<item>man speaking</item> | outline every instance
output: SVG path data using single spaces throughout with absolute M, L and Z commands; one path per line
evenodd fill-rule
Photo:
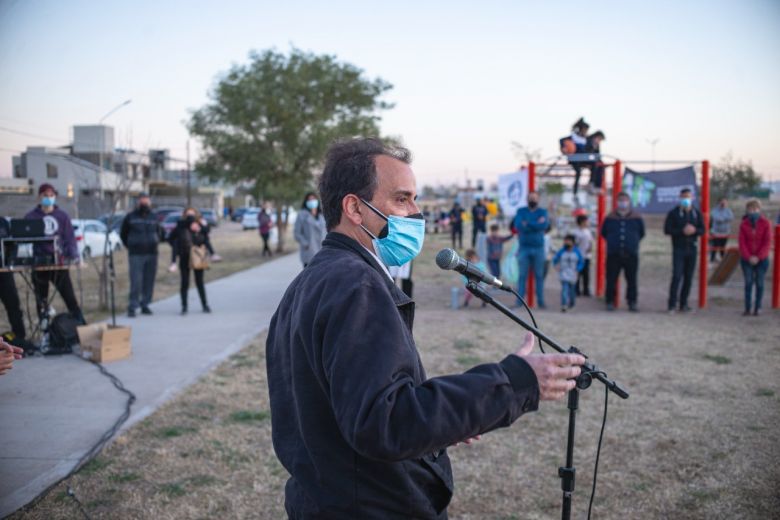
M 415 180 L 408 150 L 386 146 L 377 139 L 357 139 L 334 144 L 329 150 L 319 187 L 328 234 L 319 253 L 289 286 L 271 322 L 266 348 L 274 449 L 290 476 L 285 488 L 285 508 L 290 518 L 410 518 L 445 519 L 454 486 L 446 447 L 501 427 L 507 427 L 525 412 L 536 410 L 540 399 L 561 399 L 573 386 L 584 357 L 570 354 L 531 354 L 534 339 L 529 333 L 520 349 L 497 363 L 480 365 L 462 374 L 427 379 L 412 337 L 414 302 L 395 286 L 386 267 L 410 262 L 422 249 L 425 225 L 416 202 Z

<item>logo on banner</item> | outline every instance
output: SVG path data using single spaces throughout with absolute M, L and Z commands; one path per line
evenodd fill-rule
M 519 206 L 523 203 L 524 188 L 524 184 L 519 181 L 513 181 L 509 186 L 507 192 L 507 197 L 510 205 L 515 206 Z

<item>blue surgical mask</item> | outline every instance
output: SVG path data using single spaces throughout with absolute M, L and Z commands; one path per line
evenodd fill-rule
M 52 196 L 53 197 L 43 197 L 40 203 L 44 206 L 53 206 L 55 205 L 56 197 Z
M 360 226 L 372 237 L 375 250 L 380 259 L 388 266 L 400 266 L 414 259 L 420 252 L 423 246 L 425 231 L 425 223 L 422 213 L 401 217 L 392 215 L 386 216 L 367 201 L 361 199 L 363 203 L 378 215 L 387 221 L 386 226 L 380 232 L 378 237 L 369 231 L 365 226 Z
M 692 200 L 687 198 L 681 198 L 680 201 L 680 206 L 683 208 L 690 208 L 692 203 Z
M 313 210 L 317 209 L 319 205 L 319 201 L 315 199 L 311 199 L 306 201 L 306 206 L 309 210 Z
M 755 224 L 759 219 L 760 217 L 760 213 L 758 212 L 749 212 L 748 214 L 748 218 L 752 221 L 751 222 Z

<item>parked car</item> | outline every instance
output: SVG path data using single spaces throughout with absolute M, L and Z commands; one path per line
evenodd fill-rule
M 235 209 L 231 218 L 233 222 L 241 222 L 242 217 L 245 212 L 251 208 L 248 207 L 240 207 Z
M 96 257 L 103 256 L 106 251 L 106 237 L 108 229 L 104 223 L 98 220 L 72 219 L 72 224 L 80 256 L 85 259 L 92 257 Z M 112 251 L 118 251 L 121 247 L 121 240 L 117 231 L 110 231 L 108 234 L 108 242 L 109 246 Z
M 167 215 L 161 224 L 164 232 L 164 239 L 167 241 L 170 237 L 171 232 L 174 230 L 178 222 L 181 218 L 183 212 L 172 212 L 167 214 Z
M 259 229 L 259 221 L 258 217 L 259 213 L 259 208 L 249 208 L 243 215 L 241 221 L 243 231 L 244 230 L 255 229 Z
M 113 231 L 119 233 L 123 221 L 127 213 L 124 211 L 118 211 L 113 214 L 105 214 L 100 217 L 99 216 L 99 220 L 106 225 Z
M 218 219 L 216 211 L 212 209 L 199 209 L 202 216 L 207 222 L 210 227 L 218 227 Z
M 180 214 L 184 212 L 184 208 L 180 206 L 163 206 L 158 208 L 153 208 L 153 210 L 157 216 L 158 222 L 163 223 L 169 214 L 178 212 Z

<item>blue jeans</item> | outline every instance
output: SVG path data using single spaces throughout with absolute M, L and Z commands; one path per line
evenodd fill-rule
M 501 275 L 500 268 L 500 259 L 488 259 L 488 266 L 491 274 L 499 279 Z
M 128 310 L 134 310 L 139 307 L 144 308 L 148 307 L 152 301 L 158 260 L 158 254 L 149 254 L 145 255 L 129 255 L 129 264 L 130 286 Z
M 751 310 L 752 290 L 754 283 L 756 287 L 755 302 L 755 310 L 761 309 L 764 287 L 764 281 L 769 262 L 767 258 L 760 261 L 755 265 L 751 265 L 748 261 L 741 259 L 741 265 L 744 277 L 744 284 L 745 310 L 749 312 Z
M 570 282 L 561 280 L 561 307 L 572 307 L 575 305 L 576 293 L 575 286 L 575 282 Z
M 544 268 L 545 262 L 544 247 L 531 248 L 527 247 L 521 247 L 518 252 L 519 275 L 518 278 L 518 292 L 521 297 L 525 298 L 527 283 L 529 269 L 533 269 L 534 279 L 535 277 L 537 302 L 540 307 L 544 307 Z

